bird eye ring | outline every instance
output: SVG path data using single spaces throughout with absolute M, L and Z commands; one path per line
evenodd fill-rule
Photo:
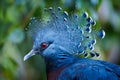
M 44 49 L 48 47 L 48 44 L 44 42 L 41 44 L 42 49 L 43 48 Z

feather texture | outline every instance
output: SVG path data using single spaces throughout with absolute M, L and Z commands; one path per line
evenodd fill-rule
M 32 36 L 33 38 L 36 42 L 44 40 L 44 37 L 48 37 L 49 38 L 48 40 L 52 39 L 51 40 L 51 41 L 53 40 L 52 38 L 54 38 L 56 43 L 61 46 L 67 48 L 68 52 L 69 50 L 71 54 L 75 55 L 79 55 L 87 53 L 94 53 L 94 46 L 96 43 L 96 37 L 98 36 L 104 39 L 105 33 L 102 29 L 102 31 L 92 30 L 92 27 L 95 27 L 96 22 L 89 16 L 87 12 L 84 12 L 79 18 L 77 14 L 76 14 L 70 17 L 68 13 L 66 11 L 62 11 L 60 7 L 59 6 L 57 10 L 54 10 L 51 6 L 50 8 L 45 10 L 45 12 L 49 14 L 47 17 L 47 20 L 46 18 L 42 20 L 34 17 L 32 19 L 31 17 L 31 22 L 28 27 L 28 31 Z M 48 35 L 45 35 L 46 34 Z M 51 39 L 50 37 L 51 36 Z M 71 46 L 68 46 L 69 45 Z
M 94 30 L 93 27 L 95 27 L 96 22 L 89 16 L 88 16 L 87 12 L 84 12 L 79 18 L 76 14 L 70 17 L 68 13 L 66 11 L 62 11 L 62 10 L 59 6 L 57 10 L 55 10 L 51 7 L 49 8 L 44 11 L 49 13 L 49 16 L 47 16 L 47 19 L 43 20 L 35 18 L 33 18 L 32 17 L 31 22 L 28 27 L 28 33 L 32 36 L 34 41 L 33 48 L 30 52 L 30 53 L 25 56 L 24 59 L 25 60 L 32 56 L 36 54 L 40 54 L 43 58 L 44 57 L 46 65 L 47 77 L 48 80 L 120 80 L 120 67 L 117 65 L 108 62 L 97 60 L 95 60 L 84 58 L 77 57 L 82 54 L 86 57 L 88 56 L 88 54 L 92 56 L 90 57 L 99 56 L 99 54 L 98 53 L 94 51 L 94 47 L 97 41 L 96 40 L 97 36 L 98 36 L 103 39 L 105 37 L 105 33 L 104 30 L 98 31 L 99 30 Z

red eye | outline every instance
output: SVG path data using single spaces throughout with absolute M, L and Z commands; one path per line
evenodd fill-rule
M 44 42 L 44 43 L 41 44 L 41 46 L 44 50 L 48 45 L 48 44 Z

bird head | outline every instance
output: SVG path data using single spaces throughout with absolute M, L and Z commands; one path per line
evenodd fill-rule
M 92 31 L 92 26 L 96 25 L 95 24 L 95 21 L 90 17 L 88 16 L 87 12 L 84 12 L 79 18 L 76 14 L 71 17 L 70 17 L 66 11 L 62 11 L 60 7 L 59 6 L 57 10 L 52 10 L 54 9 L 50 7 L 50 8 L 46 10 L 46 11 L 50 13 L 50 15 L 48 19 L 44 18 L 47 20 L 42 20 L 34 17 L 30 19 L 32 20 L 31 21 L 28 27 L 28 33 L 33 36 L 32 37 L 34 42 L 32 50 L 26 55 L 25 54 L 24 60 L 26 60 L 30 57 L 34 55 L 39 54 L 44 57 L 47 58 L 54 57 L 54 56 L 62 53 L 63 52 L 67 54 L 78 55 L 87 53 L 91 53 L 94 49 L 94 46 L 96 42 L 96 35 L 97 35 L 102 38 L 104 38 L 105 34 L 103 30 L 99 32 L 95 31 Z

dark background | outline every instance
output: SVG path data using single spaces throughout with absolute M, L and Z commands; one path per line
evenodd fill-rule
M 61 7 L 69 13 L 71 14 L 76 13 L 80 13 L 83 11 L 87 11 L 92 18 L 96 20 L 97 24 L 96 25 L 97 28 L 101 28 L 105 30 L 106 34 L 106 36 L 103 40 L 99 40 L 97 41 L 96 50 L 101 54 L 100 58 L 94 58 L 96 59 L 100 59 L 108 61 L 116 64 L 120 64 L 120 4 L 120 0 L 1 0 L 0 3 L 0 80 L 46 80 L 45 69 L 45 65 L 43 59 L 39 56 L 35 56 L 24 62 L 23 59 L 24 55 L 28 53 L 32 47 L 32 41 L 31 37 L 26 34 L 25 27 L 28 26 L 31 17 L 41 17 L 46 16 L 43 14 L 44 8 L 52 7 L 56 8 L 60 6 Z

